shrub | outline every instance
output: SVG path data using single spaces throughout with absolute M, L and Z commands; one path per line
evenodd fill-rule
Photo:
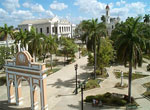
M 90 79 L 90 81 L 89 79 L 85 86 L 86 88 L 84 89 L 88 90 L 86 89 L 91 89 L 96 88 L 101 86 L 98 84 L 98 80 L 94 80 Z
M 127 101 L 122 99 L 118 97 L 112 97 L 110 101 L 111 101 L 111 105 L 112 104 L 120 106 L 123 106 L 127 104 Z
M 104 94 L 104 97 L 107 98 L 111 98 L 112 94 L 108 92 Z
M 95 100 L 95 96 L 94 96 L 90 95 L 92 96 L 87 96 L 85 100 L 85 102 L 92 102 L 93 100 L 94 98 Z
M 88 54 L 87 49 L 83 47 L 82 49 L 81 47 L 81 54 L 82 56 L 86 56 Z

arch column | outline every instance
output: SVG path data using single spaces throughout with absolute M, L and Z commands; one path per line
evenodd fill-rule
M 41 103 L 41 110 L 48 110 L 47 99 L 47 92 L 46 83 L 46 79 L 44 79 L 42 80 L 41 78 L 40 83 L 40 89 Z
M 7 86 L 7 90 L 8 102 L 11 103 L 15 102 L 15 97 L 13 89 L 14 89 L 13 84 L 13 80 L 11 81 L 9 77 L 9 75 L 10 74 L 6 73 Z
M 35 87 L 33 91 L 33 106 L 34 110 L 38 109 L 38 105 L 37 94 L 37 87 Z
M 16 99 L 16 103 L 17 105 L 21 105 L 23 102 L 23 98 L 21 92 L 21 81 L 18 80 L 16 75 L 14 75 L 15 79 L 15 85 Z

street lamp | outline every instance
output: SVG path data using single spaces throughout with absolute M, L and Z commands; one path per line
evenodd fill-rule
M 80 58 L 80 43 L 79 45 L 79 60 Z
M 121 70 L 121 86 L 123 86 L 123 72 Z
M 83 89 L 85 88 L 85 84 L 83 82 L 81 85 L 81 110 L 83 110 Z
M 77 74 L 78 64 L 77 64 L 73 67 L 75 67 L 75 71 L 76 75 L 75 74 L 76 78 L 76 87 L 75 94 L 78 94 L 77 85 Z

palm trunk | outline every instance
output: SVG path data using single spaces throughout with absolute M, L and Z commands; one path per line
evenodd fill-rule
M 97 65 L 96 56 L 96 38 L 95 36 L 94 48 L 94 64 L 95 62 L 94 67 L 94 79 L 96 79 L 96 63 Z
M 132 61 L 130 61 L 129 64 L 129 77 L 128 81 L 129 85 L 128 90 L 128 100 L 130 104 L 131 102 L 131 89 L 132 77 Z
M 128 100 L 130 104 L 131 102 L 131 90 L 132 76 L 132 56 L 133 50 L 133 46 L 132 44 L 131 49 L 129 61 L 129 71 L 128 84 L 129 82 L 128 86 L 129 84 L 128 91 Z
M 52 69 L 52 65 L 53 67 L 52 62 L 52 54 L 50 54 L 50 61 L 51 65 L 50 63 L 51 67 L 51 71 Z

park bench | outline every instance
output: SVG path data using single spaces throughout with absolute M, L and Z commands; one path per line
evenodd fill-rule
M 138 109 L 136 108 L 138 108 L 137 105 L 133 104 L 128 105 L 126 106 L 126 110 Z

